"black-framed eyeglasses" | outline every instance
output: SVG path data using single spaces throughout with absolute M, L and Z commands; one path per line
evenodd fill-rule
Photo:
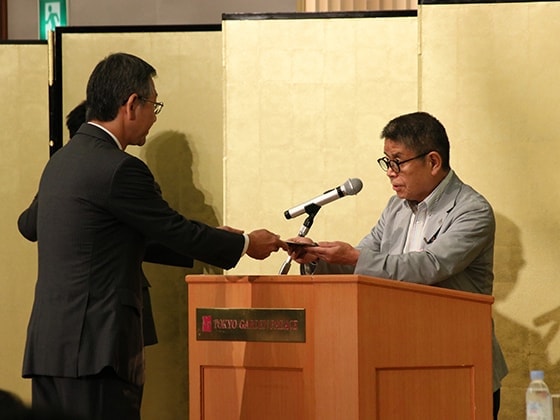
M 396 173 L 400 173 L 400 165 L 425 156 L 431 152 L 426 152 L 411 158 L 401 161 L 397 159 L 390 159 L 386 156 L 378 159 L 377 162 L 381 168 L 385 172 L 390 168 Z
M 154 108 L 154 114 L 157 115 L 160 113 L 164 105 L 164 104 L 165 103 L 161 102 L 152 101 L 146 98 L 142 97 L 140 97 L 140 100 L 153 104 Z

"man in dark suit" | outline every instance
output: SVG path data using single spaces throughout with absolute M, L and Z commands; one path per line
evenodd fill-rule
M 84 100 L 71 110 L 66 117 L 66 125 L 71 139 L 74 136 L 82 124 L 86 122 L 86 101 Z
M 123 151 L 130 145 L 142 146 L 163 104 L 157 101 L 157 93 L 153 80 L 156 70 L 143 60 L 130 54 L 119 53 L 108 56 L 94 68 L 87 85 L 87 124 L 83 124 L 74 137 L 49 160 L 41 177 L 37 198 L 37 218 L 28 218 L 27 234 L 35 229 L 38 243 L 39 269 L 23 364 L 23 376 L 32 378 L 32 404 L 36 407 L 56 407 L 78 417 L 98 419 L 139 419 L 144 376 L 141 263 L 149 240 L 152 253 L 165 246 L 179 253 L 225 269 L 233 267 L 245 253 L 255 259 L 263 259 L 286 245 L 278 236 L 264 229 L 247 233 L 227 227 L 217 228 L 186 219 L 171 208 L 158 192 L 151 172 L 143 162 Z
M 142 329 L 144 346 L 154 345 L 158 343 L 156 328 L 152 309 L 150 292 L 149 290 L 151 286 L 142 268 L 140 274 L 142 281 Z M 144 257 L 144 261 L 153 263 L 183 267 L 193 267 L 193 261 L 189 256 L 183 255 L 163 246 L 154 247 L 153 244 L 148 244 L 146 248 L 148 252 Z M 34 242 L 37 242 L 36 229 L 36 221 L 31 222 L 28 218 L 37 219 L 37 196 L 35 196 L 30 206 L 24 210 L 18 219 L 18 227 L 23 236 L 27 239 Z M 86 121 L 86 101 L 84 100 L 72 109 L 68 114 L 66 118 L 66 125 L 71 139 L 78 130 Z M 161 189 L 156 182 L 156 189 L 161 195 Z

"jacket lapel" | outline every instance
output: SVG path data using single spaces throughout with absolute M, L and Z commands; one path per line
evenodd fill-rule
M 440 197 L 434 207 L 425 229 L 425 234 L 424 241 L 426 246 L 434 242 L 441 231 L 444 223 L 448 214 L 456 206 L 456 200 L 461 188 L 461 182 L 455 174 L 453 174 L 449 184 Z
M 405 245 L 411 214 L 410 210 L 402 200 L 399 200 L 399 207 L 396 212 L 394 216 L 393 222 L 395 228 L 391 229 L 394 233 L 389 241 L 390 247 L 388 251 L 389 254 L 402 254 Z

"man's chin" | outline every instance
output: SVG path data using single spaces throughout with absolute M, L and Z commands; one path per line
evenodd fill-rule
M 146 137 L 142 137 L 144 138 L 139 139 L 136 143 L 135 145 L 137 146 L 141 146 L 145 145 L 146 141 Z

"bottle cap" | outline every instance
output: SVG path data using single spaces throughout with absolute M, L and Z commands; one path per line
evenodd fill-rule
M 531 380 L 543 380 L 544 378 L 544 372 L 541 370 L 533 370 L 530 372 L 530 376 Z

